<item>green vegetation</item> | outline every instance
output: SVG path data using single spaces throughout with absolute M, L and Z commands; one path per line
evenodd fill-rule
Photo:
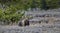
M 20 18 L 25 14 L 20 12 L 24 12 L 21 10 L 28 10 L 29 8 L 33 9 L 31 8 L 37 8 L 46 9 L 44 10 L 50 9 L 59 8 L 60 6 L 59 2 L 60 4 L 60 0 L 0 0 L 0 6 L 2 6 L 2 8 L 0 8 L 0 21 L 7 22 L 7 23 L 14 22 L 12 23 L 17 22 L 21 19 Z
M 5 11 L 1 9 L 0 10 L 0 21 L 3 22 L 7 22 L 9 24 L 10 23 L 14 23 L 19 21 L 21 19 L 19 18 L 23 18 L 21 17 L 25 14 L 18 11 L 17 12 L 15 8 L 11 8 L 11 11 L 10 8 L 7 8 Z
M 60 4 L 60 0 L 0 0 L 0 2 L 3 8 L 6 8 L 12 6 L 19 10 L 27 10 L 29 8 L 37 8 L 35 7 L 43 9 L 47 8 L 51 9 L 55 8 L 59 8 L 60 6 L 59 2 Z M 5 6 L 4 7 L 4 5 L 5 5 Z

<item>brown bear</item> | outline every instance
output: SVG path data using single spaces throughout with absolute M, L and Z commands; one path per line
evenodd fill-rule
M 20 21 L 18 25 L 21 26 L 29 26 L 29 20 L 27 19 L 22 20 L 21 23 Z
M 25 20 L 24 22 L 24 26 L 29 26 L 29 20 Z

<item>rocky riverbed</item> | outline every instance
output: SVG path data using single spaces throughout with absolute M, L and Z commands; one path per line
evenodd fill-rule
M 60 26 L 56 25 L 36 25 L 34 26 L 28 26 L 24 27 L 16 26 L 0 26 L 0 33 L 60 33 Z
M 37 21 L 38 20 L 40 21 L 42 19 L 44 20 L 42 21 L 43 23 L 40 23 L 40 24 L 38 23 L 34 25 L 32 25 L 30 24 L 30 26 L 26 26 L 24 27 L 24 26 L 23 27 L 20 27 L 20 26 L 16 25 L 15 26 L 2 26 L 0 25 L 0 33 L 60 33 L 60 16 L 59 16 L 60 15 L 60 9 L 57 10 L 55 9 L 55 10 L 48 10 L 48 11 L 43 10 L 42 12 L 41 11 L 34 11 L 32 12 L 32 11 L 29 11 L 25 13 L 26 16 L 33 16 L 33 17 L 31 21 L 35 20 L 34 21 Z M 39 14 L 41 16 L 41 15 L 45 15 L 45 14 L 51 14 L 51 16 L 48 19 L 47 17 L 39 17 Z M 51 23 L 46 23 L 44 22 L 45 18 L 46 20 L 50 20 L 49 22 L 51 22 Z M 53 24 L 52 22 L 54 22 Z M 36 15 L 38 15 L 36 16 Z M 54 16 L 53 16 L 54 15 Z M 38 17 L 37 16 L 38 16 Z M 53 18 L 52 17 L 53 17 Z M 51 18 L 52 18 L 52 19 Z

